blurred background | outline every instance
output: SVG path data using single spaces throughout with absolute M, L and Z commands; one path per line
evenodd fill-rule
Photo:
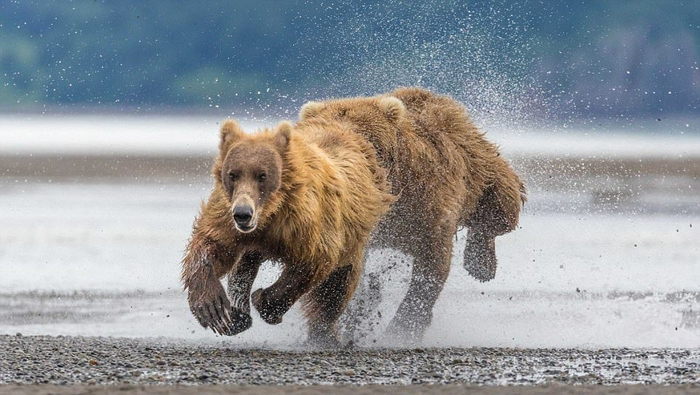
M 208 196 L 220 121 L 227 117 L 237 118 L 248 132 L 285 119 L 295 120 L 299 107 L 308 100 L 384 93 L 400 86 L 420 86 L 457 98 L 527 181 L 530 198 L 517 231 L 498 239 L 499 271 L 494 281 L 482 284 L 468 277 L 460 265 L 465 233 L 458 234 L 451 276 L 438 304 L 426 346 L 593 347 L 696 347 L 700 339 L 700 28 L 700 1 L 401 1 L 277 1 L 140 2 L 2 0 L 0 8 L 0 333 L 135 336 L 157 336 L 240 345 L 293 346 L 304 339 L 303 322 L 295 309 L 281 326 L 269 327 L 255 317 L 254 327 L 239 337 L 223 339 L 201 329 L 191 317 L 179 281 L 179 262 L 201 200 Z M 371 253 L 365 278 L 385 284 L 380 300 L 367 301 L 373 312 L 360 334 L 359 344 L 371 345 L 391 317 L 407 285 L 411 259 L 384 250 Z M 268 264 L 257 285 L 273 282 L 278 269 Z
M 143 1 L 118 8 L 107 2 L 18 1 L 2 1 L 0 16 L 0 74 L 3 78 L 0 103 L 5 111 L 23 111 L 47 108 L 79 111 L 87 108 L 147 112 L 187 108 L 250 108 L 280 116 L 296 110 L 299 101 L 330 95 L 353 95 L 383 92 L 399 85 L 422 85 L 459 97 L 474 109 L 487 110 L 483 94 L 506 94 L 514 106 L 552 113 L 550 105 L 556 105 L 555 117 L 654 117 L 671 115 L 696 114 L 700 100 L 700 8 L 697 1 L 524 1 L 520 2 L 432 0 L 427 2 L 393 1 L 213 1 L 202 3 Z

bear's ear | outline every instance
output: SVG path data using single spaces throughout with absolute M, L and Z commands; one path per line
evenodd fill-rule
M 405 115 L 406 109 L 404 104 L 401 100 L 397 98 L 392 96 L 384 97 L 379 99 L 378 104 L 379 107 L 391 121 L 396 121 Z
M 286 150 L 289 144 L 291 138 L 291 134 L 293 127 L 291 123 L 287 121 L 283 121 L 276 127 L 275 131 L 274 142 L 276 147 L 282 152 Z
M 237 123 L 233 120 L 227 119 L 223 124 L 220 131 L 220 139 L 219 150 L 222 152 L 227 152 L 231 144 L 243 137 L 245 133 L 242 130 Z
M 311 118 L 315 116 L 324 108 L 324 104 L 319 102 L 311 101 L 302 106 L 299 115 L 299 119 L 303 120 Z

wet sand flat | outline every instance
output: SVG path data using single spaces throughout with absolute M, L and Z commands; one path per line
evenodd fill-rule
M 165 155 L 119 154 L 80 155 L 76 154 L 51 155 L 47 154 L 25 155 L 0 154 L 0 176 L 14 178 L 21 177 L 40 178 L 49 178 L 59 180 L 82 180 L 101 177 L 110 179 L 121 178 L 130 180 L 163 177 L 179 179 L 200 179 L 208 177 L 215 154 L 203 155 L 198 153 Z M 700 157 L 604 157 L 587 157 L 572 155 L 551 156 L 547 155 L 521 155 L 507 157 L 524 176 L 537 178 L 553 174 L 574 178 L 603 175 L 626 177 L 649 176 L 680 176 L 695 179 L 700 178 Z

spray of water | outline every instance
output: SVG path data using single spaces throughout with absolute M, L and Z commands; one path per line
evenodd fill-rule
M 542 91 L 538 85 L 534 73 L 537 60 L 527 34 L 529 27 L 528 15 L 516 5 L 508 3 L 496 7 L 474 6 L 460 1 L 418 2 L 391 1 L 369 4 L 358 2 L 340 6 L 335 11 L 337 17 L 324 20 L 306 20 L 302 15 L 294 22 L 299 26 L 309 25 L 322 34 L 304 35 L 297 47 L 302 48 L 314 47 L 333 51 L 334 64 L 318 64 L 311 55 L 300 55 L 298 61 L 303 69 L 308 70 L 317 87 L 306 95 L 316 99 L 332 96 L 372 95 L 391 91 L 399 86 L 420 86 L 455 98 L 463 103 L 479 124 L 491 127 L 517 125 L 541 116 L 545 108 Z
M 300 55 L 297 60 L 316 82 L 307 97 L 316 100 L 331 97 L 362 96 L 389 92 L 401 86 L 420 86 L 441 94 L 449 95 L 461 102 L 479 125 L 486 128 L 510 129 L 536 120 L 543 112 L 543 95 L 533 74 L 536 58 L 525 33 L 529 27 L 528 17 L 516 5 L 504 4 L 498 7 L 474 6 L 457 1 L 415 2 L 390 1 L 378 3 L 356 2 L 332 6 L 334 16 L 324 20 L 312 19 L 301 15 L 295 22 L 298 28 L 310 27 L 317 34 L 304 34 L 296 47 L 332 52 L 333 64 L 318 64 L 312 55 Z M 343 332 L 354 342 L 369 345 L 381 340 L 378 336 L 391 318 L 406 291 L 412 258 L 388 251 L 371 251 L 358 290 L 342 321 Z

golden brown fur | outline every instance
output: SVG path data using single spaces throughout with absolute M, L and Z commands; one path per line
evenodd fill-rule
M 370 241 L 373 246 L 395 248 L 414 257 L 413 272 L 409 289 L 390 326 L 390 330 L 409 339 L 419 339 L 432 319 L 432 308 L 449 273 L 453 238 L 459 226 L 470 228 L 463 262 L 471 274 L 483 281 L 493 278 L 496 262 L 494 238 L 515 228 L 524 196 L 524 185 L 492 144 L 472 124 L 464 109 L 454 100 L 419 89 L 405 87 L 385 96 L 342 99 L 304 105 L 297 124 L 282 123 L 273 131 L 267 130 L 247 137 L 231 120 L 222 126 L 220 151 L 213 168 L 215 187 L 194 225 L 194 232 L 183 261 L 183 281 L 189 292 L 190 308 L 201 323 L 223 334 L 236 334 L 251 326 L 249 298 L 267 323 L 279 323 L 292 304 L 305 294 L 304 309 L 310 323 L 310 340 L 335 343 L 335 323 L 348 302 L 358 281 L 365 249 Z M 251 287 L 261 261 L 268 259 L 283 262 L 283 273 L 274 285 L 251 293 Z M 228 273 L 230 302 L 218 279 Z M 239 209 L 250 213 L 243 220 L 234 213 Z
M 472 123 L 462 106 L 450 98 L 415 88 L 403 88 L 384 96 L 355 98 L 306 103 L 300 113 L 301 121 L 296 125 L 300 131 L 321 120 L 338 128 L 349 129 L 367 139 L 374 146 L 380 165 L 387 170 L 392 193 L 398 197 L 390 212 L 380 223 L 373 238 L 373 245 L 398 249 L 414 257 L 413 275 L 408 292 L 389 329 L 413 337 L 420 337 L 431 321 L 431 310 L 449 272 L 453 237 L 459 226 L 470 226 L 464 263 L 471 274 L 484 282 L 494 277 L 496 266 L 494 238 L 515 228 L 517 224 L 521 205 L 525 200 L 523 183 L 509 165 L 500 155 L 496 146 L 485 138 Z
M 300 296 L 329 280 L 343 283 L 335 287 L 351 295 L 357 282 L 366 243 L 379 218 L 388 210 L 393 198 L 389 193 L 385 173 L 378 165 L 371 146 L 361 137 L 343 128 L 328 128 L 321 122 L 306 127 L 303 133 L 295 132 L 289 123 L 283 123 L 274 131 L 266 130 L 253 135 L 244 135 L 233 121 L 227 121 L 222 128 L 220 150 L 213 167 L 215 183 L 212 193 L 195 222 L 193 234 L 183 260 L 183 283 L 188 290 L 192 311 L 202 324 L 222 334 L 234 334 L 250 326 L 248 294 L 259 265 L 265 259 L 279 261 L 284 265 L 283 274 L 272 287 L 253 293 L 253 303 L 268 323 L 279 323 L 283 315 Z M 326 301 L 312 294 L 305 304 L 313 335 L 321 341 L 333 340 L 336 316 L 327 314 L 333 309 L 342 311 L 349 296 L 343 295 L 339 302 L 343 306 L 326 306 Z M 266 194 L 261 185 L 257 191 L 255 182 L 241 180 L 235 188 L 228 186 L 227 169 L 236 167 L 242 172 L 249 168 L 262 168 L 270 175 L 279 169 L 278 189 Z M 250 233 L 238 232 L 232 214 L 232 205 L 242 190 L 256 202 L 265 201 L 256 209 L 257 227 Z M 234 304 L 232 311 L 218 279 L 232 272 L 230 287 L 244 294 L 231 294 Z

